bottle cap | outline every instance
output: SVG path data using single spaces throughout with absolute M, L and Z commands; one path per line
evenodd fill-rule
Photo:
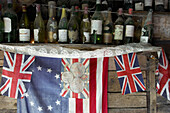
M 122 15 L 123 11 L 123 8 L 119 8 L 118 13 L 120 15 Z
M 110 7 L 109 6 L 108 11 L 112 11 L 112 8 Z
M 22 6 L 22 11 L 25 12 L 26 12 L 26 5 L 24 3 Z
M 54 1 L 49 1 L 48 4 L 49 7 L 56 6 L 56 2 Z
M 132 14 L 133 10 L 132 8 L 129 8 L 129 14 Z
M 79 6 L 75 6 L 75 9 L 78 10 L 79 8 Z
M 12 3 L 12 0 L 7 0 L 8 5 L 10 3 Z
M 37 12 L 40 12 L 40 6 L 41 8 L 40 4 L 36 4 L 36 8 Z

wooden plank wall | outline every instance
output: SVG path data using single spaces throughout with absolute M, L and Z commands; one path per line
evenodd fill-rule
M 108 73 L 109 71 L 108 78 L 108 109 L 109 113 L 147 113 L 147 93 L 145 92 L 140 92 L 131 94 L 123 95 L 121 93 L 119 82 L 117 77 L 116 70 L 114 63 L 114 59 L 110 57 L 109 62 L 109 68 Z M 14 99 L 13 99 L 0 95 L 0 113 L 16 113 L 17 111 L 17 101 Z M 157 96 L 157 113 L 166 113 L 170 112 L 170 102 L 168 101 L 164 98 L 158 95 Z M 141 67 L 144 79 L 145 84 L 146 86 L 146 74 L 147 60 L 146 56 L 142 55 L 138 55 L 139 62 Z M 3 59 L 3 53 L 4 52 L 0 51 L 0 73 L 2 73 Z

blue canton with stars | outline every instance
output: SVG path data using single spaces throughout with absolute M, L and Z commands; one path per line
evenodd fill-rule
M 60 95 L 61 91 L 61 82 L 60 78 L 61 68 L 61 59 L 59 58 L 50 58 L 40 57 L 36 57 L 34 62 L 33 67 L 32 79 L 28 90 L 26 94 L 24 99 L 18 99 L 17 106 L 17 113 L 67 113 L 68 111 L 68 99 L 64 98 L 63 99 Z

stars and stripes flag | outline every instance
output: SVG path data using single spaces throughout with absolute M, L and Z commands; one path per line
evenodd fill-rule
M 115 63 L 118 77 L 121 88 L 122 95 L 124 95 L 130 93 L 136 92 L 143 91 L 146 89 L 144 83 L 142 73 L 140 68 L 139 65 L 136 53 L 131 53 L 127 54 L 116 56 L 114 58 Z
M 22 98 L 27 89 L 27 87 L 31 79 L 32 74 L 31 67 L 31 66 L 35 59 L 35 57 L 33 56 L 18 54 L 16 54 L 8 52 L 4 52 L 4 63 L 2 73 L 2 78 L 1 82 L 0 89 L 1 94 L 8 96 L 12 98 Z
M 65 83 L 68 79 L 67 78 L 63 78 L 62 76 L 66 76 L 61 73 L 61 69 L 63 65 L 62 58 L 54 58 L 36 57 L 34 62 L 33 69 L 34 70 L 28 91 L 26 94 L 24 99 L 18 99 L 17 105 L 18 113 L 107 113 L 107 91 L 108 69 L 108 58 L 91 58 L 87 60 L 85 59 L 79 59 L 80 63 L 76 62 L 77 60 L 78 59 L 70 59 L 71 62 L 76 61 L 75 62 L 70 64 L 74 67 L 70 67 L 69 68 L 73 74 L 73 81 L 75 80 L 79 81 L 82 76 L 76 77 L 79 75 L 75 76 L 74 74 L 79 74 L 77 73 L 81 72 L 79 69 L 87 70 L 83 68 L 88 67 L 88 66 L 81 67 L 81 66 L 81 62 L 83 65 L 83 61 L 88 61 L 89 68 L 89 72 L 85 72 L 83 72 L 83 75 L 87 75 L 89 74 L 89 79 L 86 78 L 81 81 L 86 80 L 89 81 L 89 98 L 85 99 L 74 98 L 70 98 L 61 96 L 61 95 L 63 88 L 62 84 L 63 80 L 62 79 L 66 80 L 64 81 Z M 73 83 L 73 86 L 71 85 L 69 87 L 74 87 L 69 89 L 75 91 L 80 91 L 81 88 L 75 88 Z M 80 66 L 80 68 L 78 68 L 79 72 L 71 69 L 77 69 L 77 66 Z M 70 79 L 70 77 L 71 73 L 66 73 Z M 82 82 L 86 85 L 86 81 Z M 82 86 L 86 87 L 85 85 Z
M 163 49 L 162 48 L 160 55 L 158 66 L 158 82 L 157 87 L 158 85 L 157 89 L 157 93 L 161 95 L 169 100 L 170 100 L 170 68 L 169 64 L 170 65 L 165 53 Z

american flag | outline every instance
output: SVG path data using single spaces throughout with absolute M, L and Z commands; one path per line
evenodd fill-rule
M 159 78 L 158 83 L 157 85 L 159 86 L 158 89 L 157 93 L 163 96 L 169 100 L 170 100 L 170 69 L 169 62 L 163 49 L 162 50 L 160 54 L 159 62 L 158 67 L 158 74 Z
M 4 62 L 2 74 L 2 79 L 0 89 L 1 94 L 8 96 L 12 98 L 19 98 L 23 97 L 23 96 L 27 89 L 28 83 L 30 82 L 32 74 L 31 67 L 31 66 L 34 61 L 35 57 L 33 56 L 18 54 L 16 54 L 8 52 L 4 52 Z
M 146 89 L 144 83 L 141 70 L 139 66 L 139 65 L 136 53 L 130 53 L 128 54 L 127 54 L 116 56 L 114 58 L 116 66 L 117 72 L 118 77 L 121 88 L 122 95 L 124 95 L 130 93 L 136 92 L 143 91 Z
M 17 112 L 20 113 L 107 113 L 107 91 L 108 69 L 108 58 L 94 58 L 88 59 L 89 63 L 89 95 L 90 93 L 89 98 L 85 99 L 72 98 L 64 97 L 60 95 L 63 89 L 62 88 L 62 80 L 61 69 L 63 64 L 62 63 L 62 59 L 60 58 L 54 58 L 36 57 L 35 60 L 33 67 L 34 73 L 33 71 L 32 80 L 30 86 L 27 93 L 26 94 L 24 99 L 18 99 L 17 108 Z

